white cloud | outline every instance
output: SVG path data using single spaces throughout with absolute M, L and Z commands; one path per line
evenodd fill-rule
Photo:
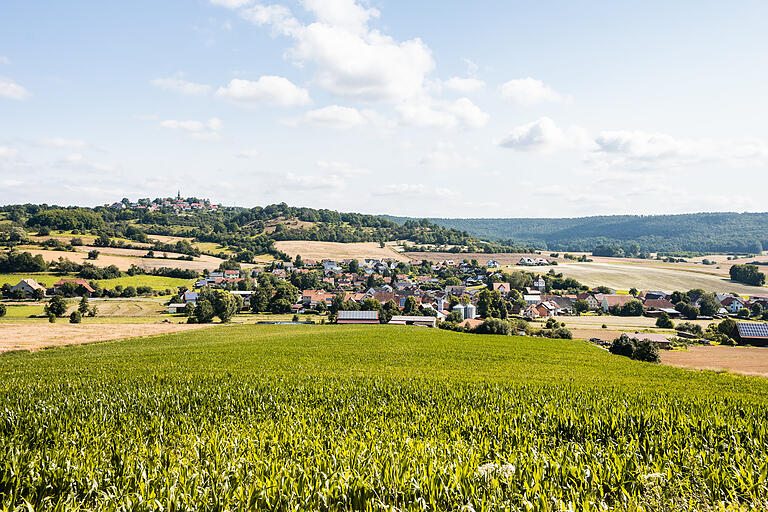
M 0 158 L 10 158 L 16 156 L 19 152 L 14 148 L 9 147 L 5 146 L 0 146 Z
M 398 102 L 412 99 L 424 94 L 426 75 L 434 69 L 435 65 L 430 49 L 418 38 L 400 42 L 368 26 L 368 22 L 380 14 L 377 10 L 361 6 L 353 0 L 303 0 L 303 6 L 316 16 L 316 21 L 307 25 L 301 24 L 286 7 L 275 5 L 256 5 L 240 12 L 244 18 L 258 25 L 271 25 L 276 32 L 291 37 L 295 43 L 287 55 L 299 64 L 312 64 L 315 69 L 314 83 L 332 93 L 343 97 L 374 101 Z
M 308 91 L 297 86 L 287 79 L 279 76 L 261 76 L 258 81 L 252 81 L 240 79 L 232 79 L 228 86 L 219 88 L 215 95 L 241 104 L 250 105 L 260 103 L 282 106 L 291 106 L 306 105 L 311 103 Z
M 240 8 L 251 4 L 253 0 L 210 0 L 210 4 L 226 7 L 232 9 Z
M 373 18 L 378 18 L 380 14 L 379 11 L 373 8 L 367 8 L 357 4 L 354 0 L 303 0 L 302 2 L 305 8 L 316 15 L 318 22 L 331 26 L 342 28 L 350 32 L 360 35 L 365 35 L 368 30 L 368 22 Z
M 323 108 L 307 112 L 304 117 L 304 122 L 315 125 L 341 130 L 347 130 L 368 124 L 369 120 L 362 112 L 354 108 L 346 107 L 336 105 L 332 105 Z
M 446 81 L 445 81 L 443 85 L 448 88 L 463 93 L 469 93 L 477 91 L 484 88 L 486 84 L 484 81 L 474 78 L 469 78 L 453 77 Z
M 537 121 L 516 127 L 504 138 L 495 143 L 500 146 L 521 151 L 536 151 L 547 152 L 568 149 L 592 149 L 596 146 L 583 128 L 575 126 L 563 129 L 556 125 L 553 120 L 547 117 L 542 117 Z
M 348 163 L 335 161 L 325 161 L 321 160 L 316 162 L 317 167 L 318 167 L 329 173 L 330 175 L 345 178 L 357 177 L 371 174 L 370 170 L 352 165 Z
M 89 147 L 88 143 L 82 140 L 76 139 L 69 139 L 57 137 L 56 138 L 44 139 L 41 142 L 45 145 L 57 148 L 74 149 L 83 149 Z
M 485 126 L 491 116 L 479 108 L 467 98 L 461 98 L 447 107 L 447 110 L 455 116 L 460 124 L 470 128 L 479 128 Z
M 459 197 L 458 193 L 450 189 L 442 187 L 427 186 L 423 184 L 413 184 L 402 183 L 398 184 L 392 184 L 373 192 L 372 195 L 377 196 L 421 197 L 453 198 Z
M 437 169 L 458 168 L 462 169 L 475 168 L 479 166 L 478 162 L 472 158 L 465 156 L 455 149 L 454 145 L 448 142 L 441 141 L 437 143 L 431 151 L 421 158 L 419 164 Z
M 470 128 L 479 128 L 486 124 L 490 116 L 465 97 L 451 103 L 434 101 L 427 98 L 419 101 L 405 103 L 395 106 L 403 124 L 420 127 L 453 128 L 458 126 Z
M 264 5 L 258 4 L 254 6 L 240 11 L 241 17 L 248 21 L 259 26 L 266 25 L 271 25 L 277 34 L 289 35 L 297 33 L 301 28 L 300 23 L 294 18 L 290 9 L 281 5 Z
M 283 175 L 280 184 L 281 188 L 285 188 L 293 190 L 312 190 L 335 189 L 343 187 L 344 183 L 340 176 L 332 175 L 327 176 L 305 175 L 298 175 L 289 171 Z
M 262 153 L 258 150 L 241 150 L 241 151 L 237 153 L 236 157 L 239 158 L 246 159 L 250 159 L 259 157 Z
M 718 162 L 736 167 L 768 160 L 768 142 L 758 139 L 719 140 L 715 139 L 679 139 L 667 134 L 637 131 L 604 131 L 596 139 L 596 158 L 589 161 L 605 167 L 619 168 L 628 168 L 636 170 L 661 170 L 672 167 L 682 167 L 707 162 Z
M 0 64 L 10 64 L 10 60 L 6 57 L 4 56 L 0 56 Z
M 4 98 L 18 100 L 23 100 L 32 95 L 27 89 L 8 78 L 0 77 L 0 98 Z
M 171 130 L 187 132 L 190 137 L 199 140 L 216 140 L 220 138 L 219 131 L 223 129 L 223 123 L 221 119 L 217 118 L 212 118 L 205 122 L 193 120 L 182 121 L 174 120 L 164 120 L 159 123 L 161 127 Z
M 567 99 L 546 85 L 541 81 L 530 77 L 526 78 L 511 80 L 502 85 L 500 89 L 503 97 L 522 105 L 532 105 L 544 102 L 561 102 Z
M 185 80 L 179 76 L 174 77 L 152 79 L 151 84 L 165 90 L 175 92 L 186 95 L 207 95 L 211 90 L 211 86 L 204 84 L 196 83 Z

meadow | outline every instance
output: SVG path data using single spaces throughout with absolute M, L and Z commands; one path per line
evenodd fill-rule
M 627 360 L 580 341 L 470 335 L 413 327 L 369 326 L 245 326 L 212 327 L 173 335 L 0 355 L 0 502 L 4 509 L 155 510 L 681 510 L 764 509 L 768 503 L 768 381 L 711 372 L 695 372 Z

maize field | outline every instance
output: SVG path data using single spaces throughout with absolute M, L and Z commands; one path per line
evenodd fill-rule
M 217 326 L 173 335 L 0 355 L 0 507 L 4 510 L 477 510 L 589 511 L 594 510 L 768 510 L 768 380 L 708 372 L 697 372 L 631 361 L 579 341 L 463 334 L 415 327 L 371 326 Z

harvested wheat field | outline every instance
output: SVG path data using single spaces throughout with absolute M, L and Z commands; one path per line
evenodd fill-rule
M 132 338 L 172 333 L 207 327 L 203 325 L 165 323 L 143 324 L 69 324 L 63 319 L 56 323 L 6 323 L 0 324 L 0 353 L 12 350 L 37 350 L 48 347 L 72 345 L 126 338 Z
M 633 287 L 639 290 L 658 290 L 670 293 L 676 290 L 688 290 L 698 288 L 711 292 L 732 292 L 744 295 L 761 294 L 768 291 L 765 287 L 750 286 L 734 282 L 724 276 L 710 274 L 699 271 L 671 268 L 658 267 L 650 265 L 591 262 L 587 263 L 562 263 L 556 266 L 531 267 L 531 270 L 541 273 L 546 273 L 551 269 L 567 277 L 571 277 L 590 287 L 604 285 L 617 290 L 628 290 Z
M 754 347 L 699 346 L 694 346 L 684 351 L 661 351 L 662 362 L 668 365 L 693 369 L 724 370 L 741 374 L 768 377 L 768 348 Z
M 144 258 L 135 256 L 112 254 L 107 254 L 106 251 L 131 251 L 145 254 L 145 252 L 128 249 L 113 249 L 105 248 L 103 253 L 95 260 L 87 260 L 87 252 L 71 252 L 31 249 L 27 251 L 34 255 L 41 254 L 47 262 L 55 261 L 61 257 L 80 264 L 87 261 L 101 267 L 115 265 L 121 270 L 126 270 L 133 264 L 147 270 L 154 268 L 167 267 L 200 271 L 207 269 L 212 270 L 218 267 L 223 259 L 207 255 L 196 256 L 192 261 L 160 258 Z M 253 264 L 240 264 L 245 268 L 253 267 Z
M 542 252 L 541 254 L 527 253 L 463 253 L 441 252 L 405 252 L 404 254 L 413 260 L 421 260 L 425 259 L 434 263 L 446 260 L 452 260 L 456 262 L 460 262 L 466 259 L 470 260 L 475 259 L 480 263 L 483 264 L 492 259 L 497 261 L 502 265 L 516 265 L 522 257 L 540 258 L 544 258 L 550 261 L 567 261 L 560 257 L 556 258 L 550 257 L 548 252 Z M 521 266 L 516 268 L 522 270 L 537 271 L 538 267 L 533 267 Z
M 275 243 L 276 248 L 294 258 L 298 253 L 305 259 L 321 260 L 326 259 L 355 259 L 375 258 L 379 259 L 390 258 L 400 261 L 409 261 L 410 259 L 407 255 L 397 252 L 389 246 L 382 248 L 375 242 L 344 243 L 311 241 L 280 241 Z

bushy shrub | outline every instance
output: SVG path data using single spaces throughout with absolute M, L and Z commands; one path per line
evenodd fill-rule
M 79 311 L 75 311 L 70 314 L 69 321 L 70 323 L 75 324 L 81 323 L 82 319 L 82 315 Z
M 659 351 L 657 344 L 650 340 L 646 339 L 636 340 L 634 352 L 631 357 L 635 360 L 646 362 L 656 363 L 660 362 Z
M 662 312 L 660 316 L 656 319 L 656 326 L 660 328 L 671 329 L 675 327 L 674 324 L 666 312 Z
M 622 334 L 621 336 L 613 341 L 609 349 L 609 352 L 616 355 L 620 355 L 628 357 L 632 357 L 635 349 L 635 340 L 630 338 L 626 334 Z
M 623 333 L 620 337 L 614 340 L 609 350 L 613 354 L 629 357 L 634 360 L 657 363 L 660 362 L 659 351 L 657 344 L 651 340 L 645 339 L 639 340 L 635 338 L 631 338 Z
M 694 324 L 690 322 L 683 322 L 678 324 L 676 329 L 679 331 L 687 332 L 699 337 L 703 336 L 703 330 L 701 326 L 697 324 Z
M 496 318 L 488 318 L 474 329 L 475 334 L 485 334 L 506 335 L 510 335 L 510 325 L 507 321 Z
M 555 328 L 552 332 L 552 337 L 558 339 L 571 339 L 573 338 L 572 334 L 570 330 L 564 327 Z

